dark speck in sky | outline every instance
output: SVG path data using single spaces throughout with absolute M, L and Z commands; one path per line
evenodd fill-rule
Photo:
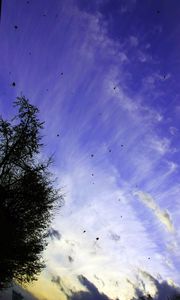
M 61 72 L 61 75 L 63 75 L 63 72 Z
M 157 10 L 157 14 L 161 13 L 160 12 L 160 10 Z
M 73 258 L 70 256 L 68 256 L 68 259 L 70 263 L 73 262 Z
M 122 147 L 125 145 L 121 144 L 121 148 Z
M 16 29 L 18 29 L 18 26 L 16 25 L 13 27 Z
M 59 134 L 57 134 L 57 137 L 59 137 Z
M 83 233 L 86 233 L 86 230 L 84 230 Z
M 93 172 L 91 175 L 94 176 Z
M 111 152 L 111 149 L 109 149 L 109 152 Z
M 97 237 L 96 240 L 99 240 L 99 237 Z
M 94 154 L 91 154 L 91 157 L 94 157 Z
M 16 85 L 15 81 L 14 83 L 13 81 L 12 86 L 15 87 Z

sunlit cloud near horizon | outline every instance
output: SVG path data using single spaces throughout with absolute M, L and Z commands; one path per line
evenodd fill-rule
M 9 118 L 13 113 L 12 102 L 21 93 L 40 109 L 40 119 L 45 121 L 43 136 L 44 146 L 43 155 L 54 154 L 53 173 L 57 178 L 57 184 L 65 195 L 65 204 L 57 213 L 52 225 L 53 230 L 44 256 L 47 266 L 36 282 L 26 288 L 39 300 L 117 299 L 128 300 L 144 295 L 150 294 L 160 300 L 164 299 L 163 290 L 172 295 L 173 289 L 179 291 L 180 245 L 180 207 L 179 203 L 180 187 L 179 177 L 180 115 L 180 97 L 178 84 L 180 65 L 179 21 L 180 13 L 180 3 L 176 1 L 137 1 L 133 0 L 123 1 L 98 0 L 88 1 L 65 1 L 32 0 L 28 1 L 3 1 L 0 31 L 1 38 L 0 55 L 1 59 L 0 70 L 0 100 L 1 114 Z

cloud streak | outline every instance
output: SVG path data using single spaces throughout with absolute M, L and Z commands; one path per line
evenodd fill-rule
M 138 196 L 138 197 L 142 202 L 143 203 L 151 210 L 159 221 L 165 226 L 166 230 L 173 233 L 174 231 L 174 227 L 171 219 L 169 213 L 165 210 L 161 210 L 160 208 L 155 201 L 151 195 L 141 191 L 138 191 L 133 193 L 135 194 L 133 195 Z

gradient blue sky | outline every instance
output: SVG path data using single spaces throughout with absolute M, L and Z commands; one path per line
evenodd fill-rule
M 52 170 L 65 194 L 65 205 L 56 216 L 52 226 L 60 232 L 60 239 L 52 239 L 44 255 L 47 262 L 47 268 L 41 275 L 38 282 L 28 289 L 40 300 L 82 299 L 77 296 L 78 291 L 85 289 L 90 291 L 86 280 L 98 288 L 99 292 L 112 299 L 128 300 L 140 294 L 158 295 L 158 284 L 164 282 L 170 286 L 180 286 L 179 270 L 180 266 L 180 230 L 180 206 L 179 202 L 180 188 L 180 152 L 180 92 L 179 88 L 180 68 L 180 0 L 145 1 L 131 0 L 126 1 L 108 0 L 52 0 L 4 0 L 0 28 L 0 107 L 2 116 L 8 118 L 15 112 L 11 104 L 21 92 L 40 108 L 40 118 L 45 121 L 44 140 L 44 155 L 54 154 L 55 161 Z M 14 81 L 16 86 L 11 86 Z

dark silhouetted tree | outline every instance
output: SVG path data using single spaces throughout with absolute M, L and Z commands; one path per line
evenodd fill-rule
M 56 208 L 60 207 L 63 201 L 63 197 L 54 186 L 54 182 L 49 171 L 49 166 L 52 160 L 43 161 L 39 159 L 42 147 L 40 131 L 43 129 L 43 123 L 38 120 L 38 109 L 29 103 L 29 101 L 23 96 L 17 98 L 14 104 L 18 110 L 18 114 L 9 122 L 0 118 L 0 289 L 6 287 L 14 280 L 20 283 L 27 282 L 35 279 L 44 266 L 44 262 L 42 258 L 42 252 L 47 244 L 48 229 Z

